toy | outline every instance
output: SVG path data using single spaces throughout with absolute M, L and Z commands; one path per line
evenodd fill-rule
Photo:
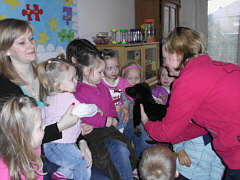
M 111 37 L 112 41 L 111 40 L 112 44 L 118 44 L 117 38 L 117 34 L 118 30 L 116 29 L 112 29 L 110 30 L 112 34 L 112 39 Z
M 129 30 L 125 29 L 120 29 L 120 43 L 123 44 L 127 44 L 128 43 L 127 38 L 127 31 Z
M 140 125 L 141 121 L 140 104 L 143 104 L 145 113 L 146 113 L 150 121 L 157 121 L 157 120 L 161 121 L 161 119 L 165 116 L 167 109 L 167 105 L 163 105 L 156 103 L 152 95 L 152 91 L 148 84 L 144 82 L 145 83 L 139 83 L 131 87 L 126 88 L 126 94 L 134 99 L 135 105 L 134 103 L 133 112 L 133 117 L 134 127 L 134 131 L 137 136 L 140 136 L 141 134 Z

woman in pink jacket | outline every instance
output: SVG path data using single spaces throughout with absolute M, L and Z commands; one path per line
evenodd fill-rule
M 199 33 L 186 27 L 178 27 L 169 34 L 163 47 L 164 64 L 168 69 L 169 75 L 178 77 L 173 84 L 170 102 L 165 118 L 160 122 L 149 122 L 142 105 L 141 109 L 142 121 L 148 134 L 154 139 L 161 142 L 170 142 L 174 144 L 186 140 L 203 135 L 208 131 L 213 136 L 213 146 L 217 153 L 222 159 L 228 168 L 225 180 L 240 180 L 240 67 L 233 64 L 214 61 L 207 55 L 204 37 Z

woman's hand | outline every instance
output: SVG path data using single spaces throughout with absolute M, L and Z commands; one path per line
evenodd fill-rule
M 85 123 L 81 123 L 82 130 L 82 134 L 83 136 L 88 134 L 91 133 L 94 128 L 93 126 Z
M 178 152 L 178 159 L 180 164 L 185 166 L 190 167 L 191 165 L 191 161 L 189 157 L 186 152 L 182 149 L 181 148 Z
M 63 115 L 60 120 L 57 124 L 58 128 L 60 132 L 66 129 L 71 127 L 77 123 L 77 122 L 80 118 L 76 116 L 72 115 L 72 113 L 71 113 L 73 109 L 75 104 L 71 104 L 73 105 L 70 105 L 66 112 Z
M 93 161 L 92 163 L 92 157 L 91 152 L 85 140 L 80 140 L 78 146 L 79 144 L 80 151 L 81 149 L 82 159 L 84 159 L 85 155 L 86 154 L 88 158 L 88 163 L 87 168 L 91 168 L 92 166 Z
M 149 120 L 144 110 L 144 108 L 142 104 L 140 104 L 141 116 L 141 120 L 144 126 L 148 121 Z

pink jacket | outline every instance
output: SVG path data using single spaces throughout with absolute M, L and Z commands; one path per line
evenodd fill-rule
M 179 78 L 174 81 L 170 100 L 170 104 L 165 117 L 161 122 L 147 122 L 144 127 L 151 137 L 159 141 L 170 142 L 174 144 L 178 142 L 202 135 L 205 133 L 203 128 L 210 132 L 213 137 L 213 146 L 219 156 L 220 156 L 230 169 L 240 169 L 240 143 L 237 139 L 237 136 L 240 136 L 240 67 L 232 64 L 213 61 L 208 56 L 202 55 L 201 56 L 191 59 L 182 71 Z M 192 118 L 201 128 L 189 122 Z
M 76 92 L 74 93 L 75 97 L 80 103 L 95 104 L 102 110 L 103 114 L 101 117 L 100 113 L 98 113 L 94 116 L 93 117 L 81 118 L 82 122 L 89 124 L 94 126 L 94 128 L 100 128 L 105 127 L 106 123 L 106 119 L 108 116 L 113 117 L 117 117 L 117 114 L 116 109 L 111 97 L 109 90 L 101 83 L 97 85 L 97 87 L 92 86 L 81 82 L 79 82 L 76 89 Z
M 7 166 L 4 162 L 2 158 L 0 160 L 0 177 L 1 175 L 0 179 L 5 180 L 10 180 L 10 175 L 9 170 Z M 40 147 L 36 149 L 36 151 L 40 156 L 41 152 L 41 149 Z M 37 180 L 43 180 L 43 176 L 37 175 L 35 176 L 37 176 Z M 20 173 L 21 177 L 22 180 L 25 180 L 25 178 L 22 173 Z

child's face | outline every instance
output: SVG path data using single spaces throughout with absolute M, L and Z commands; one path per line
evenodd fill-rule
M 75 92 L 78 80 L 76 72 L 76 69 L 74 67 L 70 66 L 71 67 L 67 70 L 61 73 L 61 77 L 58 78 L 61 79 L 60 86 L 60 90 L 64 92 Z
M 113 80 L 116 80 L 118 78 L 119 72 L 119 63 L 117 58 L 115 57 L 105 60 L 106 64 L 106 67 L 104 73 L 106 78 Z
M 173 77 L 169 77 L 168 72 L 166 68 L 163 68 L 160 76 L 160 81 L 161 85 L 166 87 L 170 87 L 171 83 L 176 79 Z
M 98 63 L 89 74 L 88 82 L 91 84 L 96 85 L 100 83 L 104 75 L 105 66 L 105 62 L 103 60 L 99 60 L 99 65 Z
M 134 69 L 129 69 L 127 73 L 126 79 L 129 83 L 131 86 L 135 86 L 134 85 L 141 82 L 140 71 L 138 69 L 132 68 Z
M 32 132 L 32 141 L 31 143 L 33 148 L 37 148 L 41 146 L 43 137 L 44 137 L 44 131 L 45 127 L 43 126 L 42 125 L 42 116 L 41 109 L 38 107 L 33 107 L 32 110 L 32 119 L 34 122 L 35 120 L 34 125 Z

